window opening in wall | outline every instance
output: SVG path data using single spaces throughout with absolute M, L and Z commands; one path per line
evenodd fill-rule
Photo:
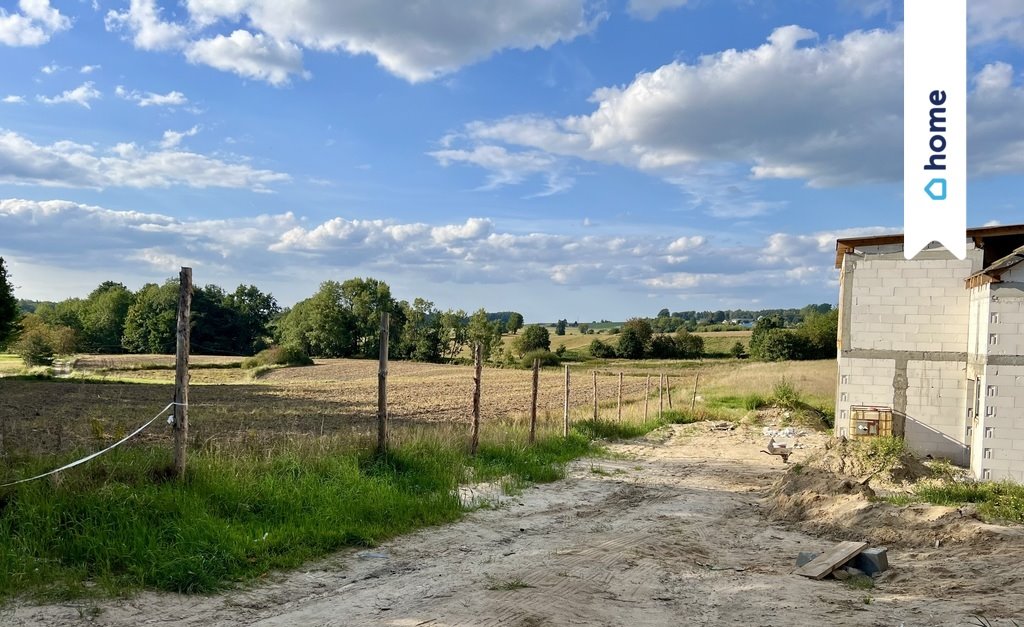
M 983 471 L 983 479 L 990 480 L 991 478 L 991 470 L 987 469 L 986 469 L 984 470 Z
M 990 448 L 985 448 L 983 452 L 983 455 L 985 459 L 991 459 L 992 457 L 992 449 Z
M 985 430 L 985 438 L 990 438 L 994 437 L 994 429 L 991 427 L 986 427 Z
M 846 402 L 850 399 L 848 399 L 848 394 L 844 392 L 840 394 L 840 401 L 842 402 Z
M 992 313 L 990 316 L 990 323 L 994 324 L 998 324 L 999 322 L 999 314 L 997 313 Z
M 988 386 L 987 387 L 987 396 L 989 397 L 993 397 L 997 396 L 997 390 L 996 386 L 990 386 L 992 385 Z
M 998 335 L 996 334 L 990 334 L 989 339 L 989 344 L 992 345 L 997 345 L 998 343 Z
M 986 407 L 986 411 L 985 414 L 990 417 L 996 415 L 995 407 L 990 405 Z
M 849 375 L 841 375 L 840 380 L 841 380 L 841 384 L 845 384 L 844 385 L 849 383 Z

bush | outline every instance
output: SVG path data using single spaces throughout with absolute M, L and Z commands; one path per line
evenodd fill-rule
M 539 350 L 546 351 L 550 351 L 550 335 L 547 329 L 540 325 L 530 325 L 525 328 L 522 333 L 513 340 L 513 349 L 521 355 L 525 355 L 530 352 Z
M 533 350 L 523 355 L 519 364 L 524 368 L 532 368 L 534 359 L 540 359 L 540 367 L 551 366 L 556 366 L 561 363 L 559 357 L 550 351 L 544 350 Z
M 752 356 L 765 361 L 783 361 L 804 359 L 807 352 L 807 343 L 805 338 L 797 333 L 786 329 L 778 328 L 767 330 L 761 339 L 755 352 L 753 341 L 751 343 Z
M 251 369 L 263 366 L 307 366 L 313 364 L 313 360 L 300 348 L 292 346 L 276 346 L 264 350 L 252 357 L 245 359 L 240 366 L 244 369 Z
M 36 327 L 23 332 L 13 348 L 14 352 L 19 355 L 27 367 L 40 366 L 47 366 L 53 364 L 54 352 L 51 342 L 50 335 L 44 327 Z
M 742 357 L 745 352 L 744 346 L 741 341 L 737 341 L 730 350 L 730 353 L 733 357 L 738 358 Z
M 800 394 L 792 383 L 787 378 L 782 378 L 773 388 L 771 400 L 772 404 L 778 407 L 789 409 L 796 409 L 802 405 L 802 400 Z
M 609 344 L 595 338 L 589 345 L 589 351 L 592 357 L 597 358 L 614 358 L 616 355 L 615 348 Z
M 684 329 L 680 329 L 676 334 L 675 339 L 678 355 L 681 358 L 699 358 L 703 356 L 704 352 L 704 338 L 689 332 Z

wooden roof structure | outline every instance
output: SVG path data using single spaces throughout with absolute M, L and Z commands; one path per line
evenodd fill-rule
M 973 240 L 975 247 L 986 249 L 985 262 L 987 266 L 1015 251 L 1024 244 L 1024 224 L 971 228 L 966 231 L 966 238 Z M 871 246 L 878 246 L 904 243 L 904 234 L 894 234 L 844 238 L 837 239 L 836 250 L 835 267 L 840 269 L 845 254 L 856 249 Z

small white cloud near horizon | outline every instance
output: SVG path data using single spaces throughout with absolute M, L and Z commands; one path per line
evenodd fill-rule
M 26 102 L 23 96 L 17 95 L 8 95 L 2 99 L 2 103 L 13 104 L 21 104 Z

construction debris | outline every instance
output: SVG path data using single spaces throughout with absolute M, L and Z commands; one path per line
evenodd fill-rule
M 787 444 L 776 444 L 773 436 L 767 444 L 766 450 L 762 450 L 761 452 L 771 455 L 780 456 L 784 463 L 788 463 L 788 458 L 793 452 Z
M 830 574 L 837 580 L 845 580 L 853 577 L 876 576 L 888 570 L 887 549 L 883 547 L 877 548 L 869 548 L 866 542 L 841 542 L 823 554 L 800 552 L 797 558 L 797 569 L 795 574 L 821 580 Z
M 710 424 L 710 430 L 715 431 L 730 431 L 735 430 L 736 424 L 731 422 L 725 421 L 715 422 Z

